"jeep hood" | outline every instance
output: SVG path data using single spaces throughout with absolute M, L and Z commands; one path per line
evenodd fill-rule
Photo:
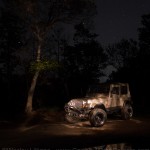
M 107 99 L 108 99 L 108 94 L 92 94 L 88 95 L 86 97 L 82 98 L 78 98 L 70 100 L 68 103 L 69 106 L 81 109 L 82 108 L 86 106 L 93 107 L 94 107 L 94 105 L 102 103 Z

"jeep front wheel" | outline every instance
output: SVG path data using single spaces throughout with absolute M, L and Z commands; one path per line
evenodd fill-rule
M 90 114 L 89 119 L 92 126 L 97 127 L 103 126 L 107 119 L 107 115 L 105 111 L 102 109 L 96 108 L 94 109 L 90 112 Z
M 126 105 L 122 108 L 121 115 L 123 119 L 128 120 L 132 118 L 133 114 L 133 109 L 131 105 L 129 104 L 124 104 Z
M 67 113 L 65 116 L 65 120 L 69 123 L 76 123 L 80 120 L 78 118 L 74 116 L 70 113 Z

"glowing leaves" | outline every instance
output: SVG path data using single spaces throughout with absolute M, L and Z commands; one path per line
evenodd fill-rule
M 55 70 L 59 68 L 61 66 L 58 64 L 59 63 L 53 60 L 43 60 L 45 61 L 33 62 L 31 63 L 30 70 L 31 72 L 38 71 L 51 70 Z

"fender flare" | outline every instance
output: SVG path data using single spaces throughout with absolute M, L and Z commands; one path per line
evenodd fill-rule
M 96 105 L 95 105 L 93 109 L 95 108 L 99 108 L 104 110 L 105 112 L 106 110 L 106 109 L 104 105 L 102 104 L 98 104 Z
M 134 103 L 130 100 L 125 100 L 123 105 L 124 107 L 127 103 L 128 104 L 132 105 Z

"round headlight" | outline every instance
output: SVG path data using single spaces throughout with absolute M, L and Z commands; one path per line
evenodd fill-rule
M 72 100 L 67 104 L 70 106 L 74 106 L 74 102 Z

